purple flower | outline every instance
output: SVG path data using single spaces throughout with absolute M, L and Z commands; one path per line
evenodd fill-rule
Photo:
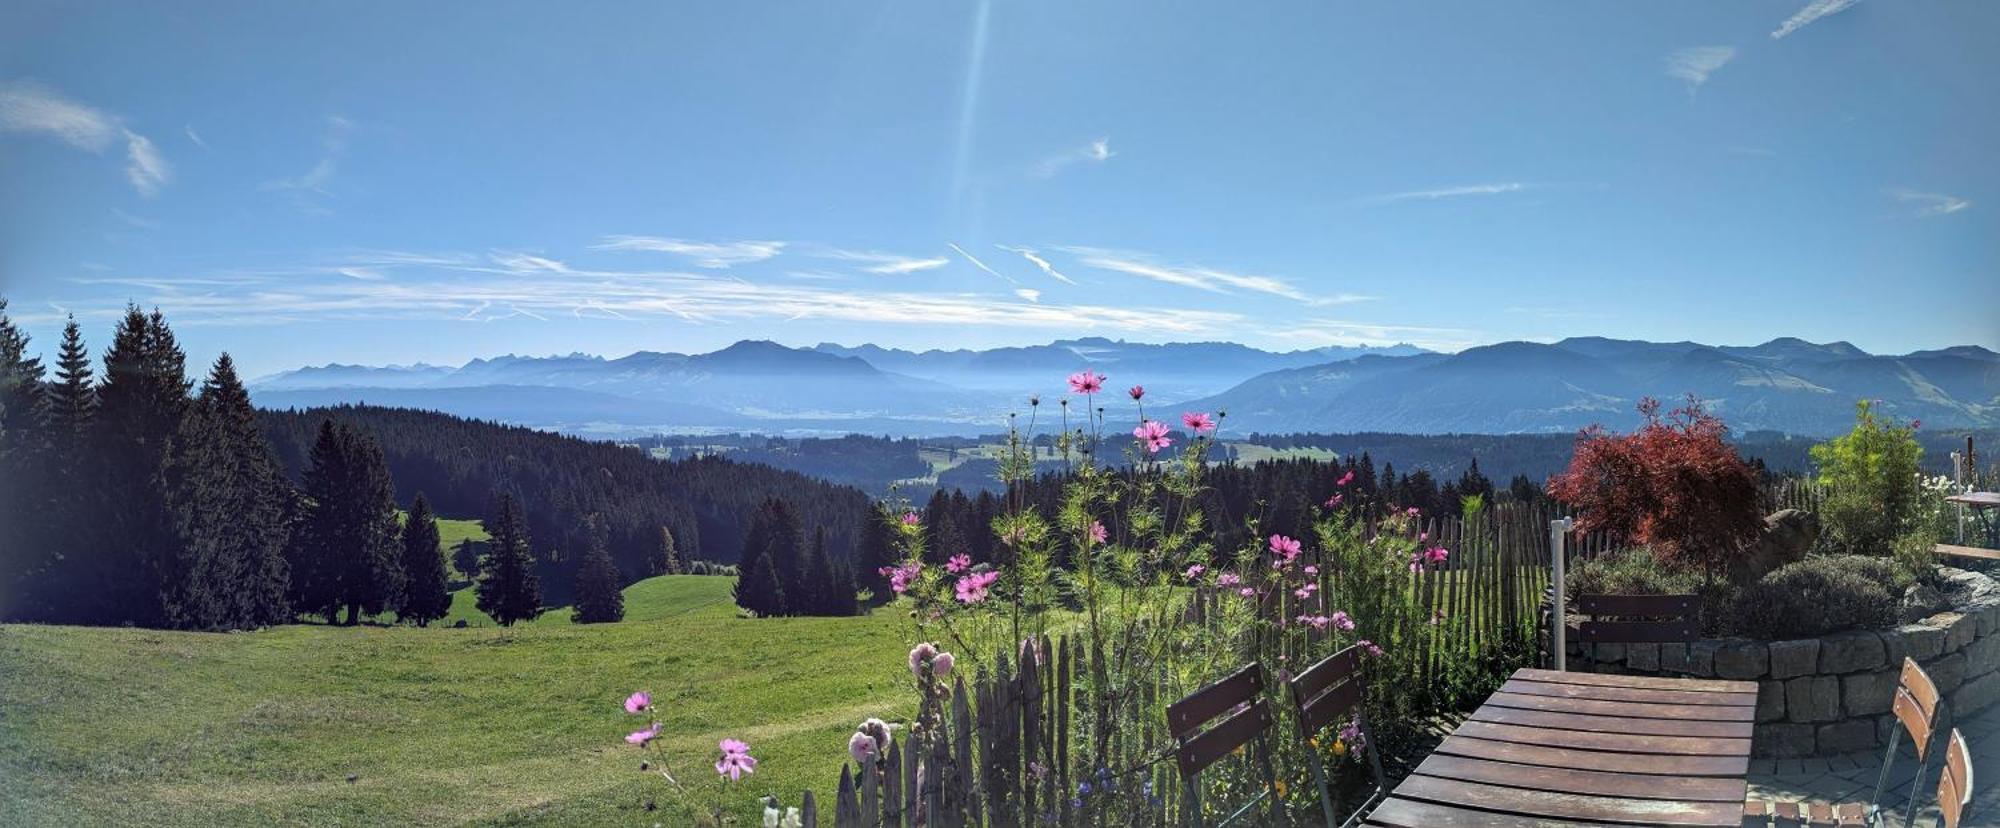
M 1182 420 L 1185 427 L 1198 434 L 1212 433 L 1217 427 L 1216 421 L 1207 412 L 1185 412 L 1182 416 Z
M 1353 481 L 1355 476 L 1353 471 L 1349 469 L 1336 483 L 1335 485 L 1343 487 L 1348 485 Z
M 848 748 L 850 755 L 858 765 L 867 765 L 874 762 L 878 748 L 876 740 L 866 732 L 857 731 L 850 736 Z
M 951 556 L 946 565 L 947 572 L 954 574 L 962 573 L 970 568 L 972 564 L 969 554 L 961 553 Z
M 719 775 L 728 777 L 732 781 L 739 781 L 743 774 L 754 773 L 757 761 L 749 755 L 749 746 L 744 742 L 734 739 L 723 739 L 719 744 L 722 758 L 716 763 L 715 768 Z
M 969 604 L 979 603 L 986 600 L 989 590 L 999 577 L 999 572 L 995 571 L 969 574 L 959 578 L 956 584 L 956 594 L 959 601 Z
M 1141 385 L 1133 385 L 1128 391 L 1128 395 L 1134 400 L 1138 400 L 1142 399 L 1145 393 L 1145 388 Z
M 1206 569 L 1204 565 L 1196 563 L 1188 567 L 1185 573 L 1185 577 L 1189 580 L 1193 580 L 1201 576 Z
M 654 722 L 647 728 L 628 734 L 626 741 L 630 744 L 643 747 L 660 735 L 661 722 Z
M 1369 655 L 1375 657 L 1381 657 L 1385 652 L 1380 647 L 1370 640 L 1364 639 L 1356 641 L 1356 646 L 1360 648 Z
M 1269 547 L 1273 555 L 1288 563 L 1301 554 L 1301 541 L 1282 535 L 1274 534 L 1269 539 Z
M 1234 586 L 1241 583 L 1241 577 L 1233 573 L 1225 572 L 1218 575 L 1216 582 L 1218 586 Z
M 1133 436 L 1144 444 L 1150 453 L 1157 453 L 1162 449 L 1170 446 L 1172 442 L 1167 425 L 1154 420 L 1145 420 L 1132 431 Z
M 1089 529 L 1089 538 L 1094 543 L 1105 543 L 1108 537 L 1108 532 L 1101 522 L 1094 521 Z
M 919 576 L 922 568 L 921 562 L 911 562 L 892 567 L 884 567 L 877 569 L 879 573 L 889 578 L 890 587 L 893 592 L 899 595 L 905 593 Z
M 920 520 L 919 516 L 913 511 L 909 511 L 904 514 L 901 519 L 902 524 L 908 526 L 914 526 L 919 524 Z
M 931 664 L 933 675 L 941 679 L 949 676 L 955 665 L 955 658 L 951 652 L 940 652 L 932 659 Z
M 630 695 L 624 702 L 624 710 L 630 714 L 637 714 L 649 708 L 651 704 L 650 694 L 644 691 L 639 691 Z
M 1071 374 L 1068 378 L 1069 387 L 1073 392 L 1083 394 L 1094 394 L 1102 391 L 1104 381 L 1106 377 L 1089 369 Z
M 929 663 L 938 653 L 936 646 L 928 641 L 917 645 L 910 651 L 908 659 L 910 668 L 913 674 L 920 676 L 923 666 Z
M 1343 611 L 1335 611 L 1330 618 L 1330 623 L 1336 628 L 1342 631 L 1351 631 L 1355 629 L 1355 623 L 1348 614 Z

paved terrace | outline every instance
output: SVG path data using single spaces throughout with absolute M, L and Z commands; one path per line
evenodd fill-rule
M 1881 749 L 1826 758 L 1752 760 L 1749 779 L 1749 798 L 1776 801 L 1816 800 L 1836 803 L 1865 801 L 1872 791 L 1881 765 Z M 1974 759 L 1975 799 L 1964 825 L 2000 825 L 2000 704 L 1995 704 L 1971 718 L 1955 723 L 1967 741 Z M 1899 759 L 1882 805 L 1900 814 L 1909 798 L 1916 763 L 1907 756 Z M 1916 826 L 1932 826 L 1938 815 L 1934 804 L 1939 760 L 1935 756 L 1918 797 L 1925 807 L 1920 811 Z M 1938 748 L 1946 744 L 1941 734 Z M 1888 824 L 1901 826 L 1899 819 Z M 1902 749 L 1908 753 L 1907 739 Z

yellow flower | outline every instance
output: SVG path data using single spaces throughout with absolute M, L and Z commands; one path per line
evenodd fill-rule
M 1310 746 L 1316 749 L 1320 748 L 1321 744 L 1319 740 L 1315 737 L 1309 740 Z
M 1233 755 L 1238 756 L 1244 755 L 1245 751 L 1245 745 L 1239 745 L 1233 750 Z
M 1336 756 L 1343 756 L 1348 752 L 1348 747 L 1343 740 L 1337 740 L 1334 744 L 1333 751 Z
M 1285 781 L 1281 779 L 1275 781 L 1275 787 L 1278 794 L 1281 798 L 1287 795 L 1287 786 Z

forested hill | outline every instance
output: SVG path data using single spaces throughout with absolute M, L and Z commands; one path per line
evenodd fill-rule
M 562 589 L 569 583 L 574 551 L 582 549 L 582 517 L 596 511 L 607 521 L 611 553 L 629 581 L 649 573 L 648 560 L 660 550 L 662 526 L 672 531 L 681 558 L 734 562 L 741 549 L 746 521 L 765 498 L 778 497 L 791 506 L 808 533 L 818 526 L 826 527 L 830 556 L 849 557 L 857 526 L 872 515 L 870 500 L 861 490 L 762 465 L 711 457 L 660 462 L 630 447 L 426 411 L 364 405 L 260 412 L 265 431 L 288 477 L 299 480 L 320 422 L 327 419 L 357 427 L 381 442 L 400 504 L 422 491 L 441 515 L 483 518 L 502 489 L 512 492 L 524 505 L 545 588 Z

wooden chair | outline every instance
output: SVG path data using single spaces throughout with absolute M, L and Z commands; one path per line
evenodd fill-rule
M 1880 826 L 1885 824 L 1879 804 L 1887 786 L 1903 735 L 1908 733 L 1918 764 L 1916 775 L 1912 779 L 1908 807 L 1902 825 L 1913 825 L 1923 778 L 1928 767 L 1929 749 L 1934 741 L 1946 708 L 1934 682 L 1913 660 L 1906 657 L 1892 701 L 1892 711 L 1901 726 L 1892 731 L 1876 786 L 1866 803 L 1807 803 L 1750 801 L 1745 804 L 1746 825 L 1774 825 L 1780 828 L 1798 825 Z
M 1215 824 L 1228 825 L 1253 812 L 1259 801 L 1268 802 L 1268 824 L 1282 823 L 1282 801 L 1275 795 L 1276 781 L 1267 733 L 1274 719 L 1268 705 L 1261 696 L 1266 684 L 1261 665 L 1252 664 L 1179 700 L 1167 708 L 1168 727 L 1177 743 L 1177 768 L 1188 795 L 1185 807 L 1187 825 L 1202 825 L 1199 773 L 1250 742 L 1257 742 L 1256 761 L 1265 779 L 1264 791 Z
M 1936 825 L 1942 828 L 1958 828 L 1967 816 L 1971 803 L 1974 788 L 1973 769 L 1970 752 L 1961 733 L 1955 728 L 1951 730 L 1940 776 L 1937 798 L 1940 813 Z
M 1288 683 L 1302 740 L 1318 787 L 1326 826 L 1352 826 L 1364 818 L 1388 792 L 1379 754 L 1362 709 L 1366 688 L 1360 673 L 1360 648 L 1350 646 L 1309 667 Z M 1376 786 L 1344 822 L 1337 819 L 1337 802 L 1318 751 L 1312 743 L 1319 734 L 1339 721 L 1349 710 L 1353 712 Z
M 1699 638 L 1701 602 L 1699 595 L 1629 595 L 1583 594 L 1575 598 L 1571 611 L 1589 618 L 1566 628 L 1568 641 L 1590 646 L 1594 665 L 1596 645 L 1610 643 L 1659 643 L 1690 642 Z

